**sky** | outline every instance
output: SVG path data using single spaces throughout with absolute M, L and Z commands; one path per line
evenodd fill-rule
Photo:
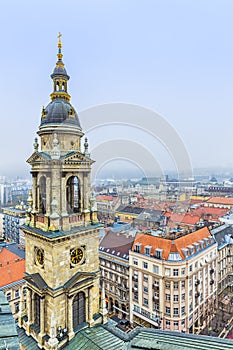
M 101 153 L 112 145 L 114 156 L 111 163 L 114 169 L 114 159 L 125 161 L 122 153 L 134 142 L 135 150 L 140 146 L 140 160 L 130 160 L 130 152 L 126 152 L 127 161 L 137 168 L 143 167 L 140 162 L 145 147 L 145 154 L 152 154 L 162 173 L 177 162 L 175 153 L 177 142 L 181 142 L 193 168 L 233 168 L 233 36 L 233 2 L 229 0 L 129 0 L 39 0 L 10 0 L 1 2 L 0 23 L 1 102 L 0 155 L 0 175 L 21 175 L 29 174 L 29 168 L 26 164 L 26 159 L 33 153 L 33 141 L 39 126 L 42 106 L 49 104 L 49 95 L 52 91 L 52 82 L 50 76 L 55 65 L 57 49 L 57 33 L 62 32 L 64 63 L 70 76 L 69 87 L 72 102 L 79 114 L 81 123 L 88 135 L 91 151 L 98 156 L 102 145 Z M 170 138 L 175 141 L 167 146 L 168 138 L 153 134 L 153 141 L 149 135 L 148 127 L 140 133 L 138 125 L 133 125 L 129 128 L 115 122 L 113 115 L 109 114 L 109 125 L 101 130 L 96 127 L 98 124 L 98 107 L 117 103 L 134 106 L 139 106 L 160 116 L 167 126 L 173 130 Z M 85 129 L 85 115 L 92 116 L 96 132 Z M 111 155 L 109 159 L 95 159 L 99 170 L 111 162 Z M 119 158 L 116 151 L 121 138 L 124 142 Z M 132 120 L 125 109 L 125 124 Z M 148 169 L 142 169 L 141 174 L 145 174 Z M 152 128 L 158 127 L 155 120 Z M 97 113 L 86 113 L 90 110 Z

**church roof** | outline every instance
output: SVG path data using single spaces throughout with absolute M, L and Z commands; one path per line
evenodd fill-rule
M 85 349 L 100 350 L 129 350 L 134 349 L 147 350 L 192 350 L 196 349 L 209 350 L 210 348 L 213 350 L 223 350 L 232 349 L 232 341 L 230 340 L 213 337 L 180 333 L 179 332 L 163 331 L 150 328 L 138 327 L 129 333 L 123 333 L 120 329 L 116 328 L 113 321 L 110 319 L 107 325 L 101 325 L 96 327 L 83 329 L 75 337 L 66 347 L 67 350 L 81 350 Z
M 14 320 L 11 311 L 10 307 L 2 291 L 0 291 L 0 348 L 1 350 L 6 349 L 15 350 L 19 350 L 19 345 L 17 333 Z

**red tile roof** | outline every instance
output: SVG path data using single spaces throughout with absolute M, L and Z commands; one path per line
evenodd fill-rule
M 163 259 L 168 260 L 170 252 L 178 252 L 183 260 L 185 258 L 182 249 L 192 244 L 210 236 L 210 232 L 207 227 L 205 227 L 198 230 L 183 236 L 174 240 L 163 238 L 157 237 L 150 234 L 137 233 L 133 245 L 132 250 L 134 250 L 136 244 L 141 244 L 141 253 L 144 254 L 144 250 L 145 246 L 152 246 L 152 252 L 153 256 L 155 249 L 163 249 Z
M 4 248 L 0 251 L 0 287 L 4 286 L 9 284 L 20 280 L 24 278 L 25 266 L 25 260 L 20 258 L 15 254 Z
M 225 197 L 211 197 L 206 203 L 218 204 L 227 205 L 233 205 L 233 198 Z
M 105 195 L 100 195 L 96 197 L 96 200 L 99 201 L 112 201 L 116 202 L 118 201 L 118 197 L 116 197 Z
M 167 215 L 165 216 L 169 216 L 169 222 L 172 222 L 177 224 L 194 225 L 200 221 L 200 215 L 184 214 L 175 213 L 173 214 Z

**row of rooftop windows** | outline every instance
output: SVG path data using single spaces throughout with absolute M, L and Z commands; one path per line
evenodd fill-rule
M 181 249 L 183 253 L 186 258 L 202 250 L 210 245 L 215 242 L 214 238 L 211 236 L 208 237 L 193 243 L 192 245 L 189 245 L 185 248 L 181 248 Z M 157 259 L 163 259 L 163 249 L 157 248 L 152 253 L 152 246 L 144 246 L 144 255 L 151 256 L 152 256 Z M 134 252 L 138 253 L 142 253 L 143 249 L 142 248 L 142 243 L 137 243 L 134 248 Z

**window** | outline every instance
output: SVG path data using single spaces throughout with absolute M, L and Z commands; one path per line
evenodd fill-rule
M 170 315 L 170 307 L 166 307 L 165 309 L 165 313 L 168 315 Z
M 148 287 L 144 286 L 143 290 L 144 292 L 144 293 L 148 294 Z
M 173 286 L 174 284 L 174 289 L 178 289 L 179 285 L 179 282 L 174 282 Z
M 173 276 L 178 276 L 178 269 L 173 269 Z
M 159 304 L 155 303 L 154 304 L 154 310 L 159 311 Z
M 148 282 L 148 275 L 144 274 L 143 278 L 144 282 Z
M 138 312 L 139 314 L 140 312 L 140 307 L 136 305 L 134 305 L 134 311 Z
M 19 311 L 19 302 L 15 303 L 15 313 L 18 313 Z
M 159 281 L 157 280 L 155 280 L 154 283 L 155 286 L 159 287 Z
M 189 266 L 189 271 L 192 272 L 192 265 Z
M 181 281 L 181 287 L 184 288 L 185 288 L 185 281 Z
M 165 294 L 166 301 L 170 301 L 170 294 Z
M 6 295 L 7 301 L 10 301 L 11 299 L 11 292 L 7 292 Z
M 181 275 L 185 275 L 185 268 L 182 268 L 181 271 Z
M 19 290 L 15 290 L 15 298 L 19 298 Z
M 178 295 L 174 295 L 173 298 L 174 302 L 178 302 L 179 300 L 179 296 Z
M 138 301 L 138 294 L 136 293 L 135 292 L 133 297 L 134 301 Z
M 173 316 L 179 316 L 178 308 L 174 308 L 173 312 Z
M 162 259 L 162 251 L 164 250 L 160 249 L 156 249 L 155 252 L 155 257 L 158 259 Z
M 148 299 L 147 298 L 143 298 L 143 305 L 148 306 Z
M 134 265 L 138 265 L 138 260 L 134 259 L 133 258 L 133 263 Z
M 154 273 L 158 274 L 159 272 L 159 267 L 157 265 L 153 265 L 153 267 Z
M 165 283 L 165 288 L 170 289 L 170 283 L 171 282 L 167 281 Z
M 146 269 L 148 268 L 148 263 L 147 262 L 143 262 L 143 268 Z
M 184 315 L 185 313 L 185 306 L 181 307 L 181 314 Z
M 181 296 L 182 301 L 186 300 L 185 299 L 185 294 L 184 292 Z
M 174 327 L 178 328 L 177 327 L 179 326 L 179 322 L 178 321 L 174 321 Z
M 170 328 L 170 320 L 166 320 L 166 327 L 169 328 Z
M 191 298 L 192 294 L 192 290 L 189 291 L 189 295 Z
M 145 247 L 145 255 L 150 255 L 151 253 L 151 247 Z
M 136 244 L 135 247 L 134 251 L 138 253 L 140 253 L 140 247 L 141 245 L 140 244 Z
M 170 269 L 166 268 L 165 269 L 165 276 L 170 276 Z

